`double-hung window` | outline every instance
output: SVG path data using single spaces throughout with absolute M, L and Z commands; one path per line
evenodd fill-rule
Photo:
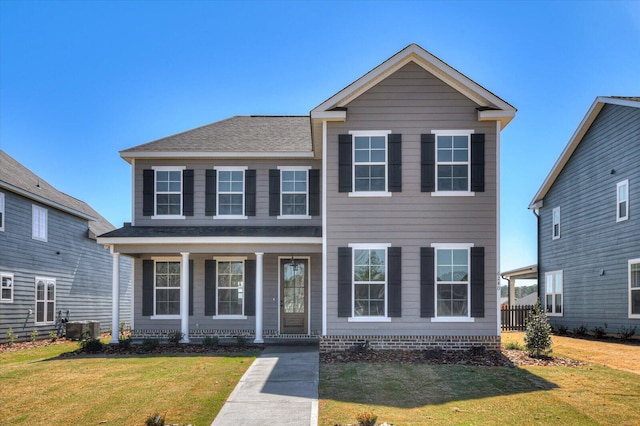
M 36 205 L 32 205 L 32 238 L 38 240 L 47 241 L 48 235 L 48 211 L 44 208 Z
M 13 300 L 14 277 L 13 274 L 5 273 L 0 273 L 0 302 L 12 302 Z
M 366 246 L 354 245 L 353 248 L 353 317 L 387 317 L 386 307 L 387 308 L 386 298 L 387 294 L 387 246 Z
M 155 217 L 170 218 L 183 218 L 182 206 L 183 204 L 182 196 L 183 198 L 182 190 L 183 186 L 182 181 L 182 174 L 185 167 L 169 167 L 157 166 L 153 168 L 155 172 Z
M 387 176 L 388 172 L 387 165 L 387 146 L 389 131 L 353 131 L 349 133 L 353 136 L 353 172 L 354 192 L 367 193 L 382 193 L 387 191 Z
M 436 192 L 445 194 L 450 193 L 457 195 L 466 192 L 470 192 L 471 174 L 470 136 L 473 131 L 467 130 L 461 131 L 439 131 L 435 132 L 436 144 Z
M 629 272 L 628 270 L 629 280 L 629 318 L 640 318 L 640 259 L 632 259 L 634 260 L 629 260 L 628 264 Z
M 35 277 L 36 287 L 36 298 L 35 323 L 38 324 L 53 323 L 55 319 L 55 305 L 56 279 L 41 277 Z
M 245 214 L 245 169 L 240 168 L 231 168 L 217 167 L 217 214 L 216 218 L 246 218 Z
M 4 193 L 0 193 L 0 231 L 4 231 L 5 211 L 5 200 Z
M 176 316 L 180 315 L 180 296 L 181 274 L 181 260 L 170 260 L 154 260 L 154 279 L 155 315 L 158 316 L 166 315 L 171 316 Z
M 308 218 L 308 168 L 304 169 L 284 167 L 279 167 L 281 179 L 281 216 L 286 216 L 289 218 L 301 217 Z
M 434 244 L 436 264 L 435 270 L 436 278 L 436 317 L 450 317 L 465 318 L 469 317 L 470 307 L 470 244 Z
M 552 212 L 552 238 L 553 240 L 558 239 L 560 238 L 561 232 L 560 211 L 560 207 L 555 207 Z
M 553 271 L 545 273 L 545 289 L 546 311 L 549 316 L 562 316 L 563 312 L 563 270 Z
M 629 181 L 625 179 L 624 181 L 617 183 L 617 203 L 616 216 L 617 222 L 624 221 L 629 218 Z
M 217 273 L 217 315 L 222 316 L 244 316 L 244 290 L 245 276 L 244 259 L 230 259 L 216 259 Z

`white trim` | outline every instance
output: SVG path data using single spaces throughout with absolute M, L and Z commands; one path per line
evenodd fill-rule
M 219 215 L 221 216 L 216 215 L 212 217 L 214 218 L 212 219 L 242 219 L 240 220 L 248 219 L 248 216 L 240 215 Z
M 311 118 L 321 120 L 325 123 L 328 121 L 346 121 L 346 111 L 311 111 Z
M 143 159 L 209 159 L 232 158 L 245 159 L 249 158 L 253 159 L 262 158 L 304 158 L 306 159 L 315 157 L 313 151 L 273 151 L 261 152 L 257 151 L 253 152 L 231 152 L 227 151 L 221 152 L 216 151 L 208 152 L 197 151 L 197 152 L 184 151 L 168 152 L 157 151 L 153 152 L 143 151 L 132 151 L 130 152 L 120 152 L 120 157 L 126 160 Z
M 631 275 L 631 264 L 640 264 L 640 258 L 636 259 L 632 259 L 628 261 L 628 315 L 629 319 L 640 319 L 640 313 L 636 314 L 632 314 L 632 298 Z M 640 292 L 640 287 L 632 291 L 636 291 Z
M 248 260 L 248 256 L 214 256 L 212 260 L 216 260 L 216 262 L 221 261 L 244 261 Z
M 149 318 L 156 319 L 181 319 L 182 293 L 182 275 L 184 267 L 182 261 L 182 257 L 170 257 L 151 257 L 153 264 L 153 315 Z M 160 287 L 164 289 L 178 290 L 180 298 L 179 314 L 156 314 L 156 310 L 157 306 L 156 299 L 158 289 L 156 284 L 157 272 L 156 262 L 165 262 L 180 263 L 180 274 L 179 272 L 180 283 L 180 287 Z
M 370 131 L 357 130 L 353 131 L 349 131 L 353 141 L 351 149 L 352 161 L 351 169 L 352 189 L 349 193 L 349 197 L 369 197 L 392 196 L 388 190 L 389 170 L 389 148 L 388 137 L 391 132 L 390 130 L 374 130 Z M 384 191 L 356 191 L 356 166 L 384 166 Z M 356 162 L 356 149 L 357 151 L 355 140 L 358 137 L 366 137 L 370 138 L 375 137 L 384 137 L 384 161 L 382 162 L 378 161 Z M 368 151 L 372 151 L 370 147 Z
M 474 129 L 463 130 L 465 129 L 457 129 L 447 130 L 433 129 L 435 130 L 431 130 L 431 133 L 437 136 L 468 136 L 475 133 Z
M 220 320 L 245 320 L 249 318 L 245 315 L 217 315 L 210 318 Z M 243 295 L 243 304 L 244 302 L 244 293 Z M 217 303 L 216 305 L 216 310 L 217 308 Z M 244 310 L 244 305 L 243 308 Z
M 475 196 L 475 192 L 471 191 L 435 191 L 437 192 L 432 192 L 430 193 L 432 197 L 471 197 Z
M 151 219 L 157 220 L 172 219 L 182 220 L 186 219 L 186 216 L 180 215 L 154 215 L 150 217 L 152 218 Z
M 541 301 L 541 304 L 543 304 L 543 308 L 547 316 L 560 317 L 564 315 L 565 300 L 564 295 L 564 275 L 563 270 L 556 270 L 552 271 L 545 272 L 544 289 L 544 301 Z M 562 288 L 560 294 L 555 291 L 556 282 L 554 277 L 552 285 L 553 292 L 551 293 L 552 297 L 552 310 L 555 310 L 556 302 L 555 304 L 555 299 L 558 294 L 562 295 L 561 311 L 560 313 L 552 312 L 547 312 L 547 303 L 546 299 L 548 294 L 547 291 L 547 281 L 549 276 L 554 276 L 560 275 L 562 282 Z
M 552 234 L 552 240 L 556 240 L 561 238 L 561 215 L 560 206 L 558 206 L 552 209 L 552 228 L 551 226 Z M 556 223 L 558 226 L 558 232 L 556 236 L 555 227 Z M 557 223 L 556 220 L 556 211 L 557 213 Z
M 34 324 L 36 325 L 51 324 L 55 323 L 56 302 L 57 296 L 57 285 L 56 278 L 37 276 L 35 276 L 34 283 L 35 308 L 34 311 Z M 45 298 L 41 301 L 44 303 L 44 316 L 43 314 L 44 321 L 39 322 L 37 321 L 38 315 L 38 300 L 37 287 L 38 281 L 43 281 L 45 284 L 44 294 Z M 53 303 L 53 320 L 47 321 L 48 308 L 47 304 L 52 301 Z M 54 293 L 53 300 L 48 299 L 48 286 L 49 282 L 53 282 L 54 288 Z
M 32 239 L 39 241 L 48 242 L 48 209 L 34 204 L 32 204 L 32 227 Z M 37 222 L 36 221 L 36 214 L 38 215 Z M 38 230 L 35 229 L 36 223 Z M 40 236 L 43 232 L 44 236 Z
M 435 135 L 435 191 L 431 191 L 431 196 L 475 196 L 475 192 L 471 191 L 471 178 L 472 170 L 471 165 L 472 151 L 471 136 L 476 131 L 472 130 L 456 129 L 450 130 L 443 130 L 435 129 L 430 132 Z M 467 137 L 467 159 L 465 162 L 450 160 L 452 161 L 438 161 L 438 138 L 448 136 L 454 137 L 459 136 L 463 136 Z M 453 190 L 443 191 L 439 190 L 439 165 L 446 166 L 459 166 L 466 165 L 467 171 L 467 190 L 463 191 L 457 191 Z
M 1 192 L 0 193 L 0 212 L 1 216 L 0 221 L 0 231 L 4 231 L 5 217 L 6 217 L 5 210 L 6 212 L 5 203 L 5 194 Z
M 277 166 L 277 169 L 283 171 L 291 171 L 312 170 L 312 166 L 306 166 L 303 165 L 299 166 Z
M 309 178 L 309 170 L 311 170 L 311 166 L 303 166 L 299 167 L 293 166 L 278 166 L 278 170 L 280 170 L 279 183 L 279 205 L 280 215 L 277 216 L 277 219 L 311 219 L 309 213 L 309 187 L 310 183 Z M 282 214 L 283 208 L 283 195 L 285 195 L 283 188 L 283 176 L 282 172 L 295 172 L 305 172 L 305 185 L 306 189 L 304 193 L 305 197 L 305 214 L 301 215 L 286 215 Z M 289 191 L 285 194 L 296 194 L 301 195 L 301 191 Z
M 213 219 L 249 219 L 245 214 L 246 210 L 246 172 L 249 168 L 246 166 L 219 166 L 217 167 L 213 166 L 216 173 L 216 215 L 213 216 Z M 231 195 L 238 195 L 238 192 L 234 191 L 221 192 L 219 188 L 221 180 L 220 179 L 220 172 L 228 172 L 230 173 L 242 171 L 242 214 L 236 215 L 232 214 L 224 215 L 220 214 L 220 195 L 224 194 Z M 231 179 L 229 182 L 233 182 Z
M 449 323 L 447 322 L 456 323 L 471 323 L 475 322 L 475 318 L 473 317 L 447 317 L 441 316 L 443 317 L 432 317 L 429 321 L 436 323 Z M 470 299 L 470 294 L 469 297 Z
M 392 245 L 389 243 L 377 244 L 356 243 L 347 245 L 352 249 L 351 264 L 351 316 L 348 318 L 364 318 L 360 321 L 371 322 L 390 322 L 390 318 L 388 312 L 388 303 L 389 299 L 388 288 L 388 257 L 389 259 L 388 249 Z M 380 316 L 364 316 L 360 317 L 355 315 L 355 292 L 356 282 L 354 278 L 355 276 L 355 260 L 356 262 L 355 250 L 384 250 L 384 315 Z M 367 281 L 363 282 L 359 282 L 363 285 L 378 285 L 382 283 L 378 281 Z M 382 321 L 375 321 L 379 319 L 385 319 Z
M 474 243 L 431 243 L 430 247 L 437 249 L 469 249 L 475 246 Z
M 431 246 L 435 250 L 434 265 L 434 315 L 431 319 L 431 322 L 474 322 L 473 318 L 471 315 L 471 248 L 474 247 L 474 243 L 432 243 Z M 462 281 L 450 281 L 438 282 L 438 255 L 437 250 L 466 250 L 467 254 L 467 278 L 466 283 Z M 460 285 L 465 284 L 467 288 L 467 316 L 438 316 L 438 285 L 448 285 L 446 284 Z
M 244 237 L 97 237 L 98 244 L 172 244 L 266 244 L 270 245 L 279 244 L 322 244 L 322 237 L 253 237 L 248 236 Z
M 392 131 L 390 130 L 352 130 L 347 133 L 355 137 L 371 136 L 376 137 L 382 136 L 387 137 L 388 135 L 392 133 Z
M 496 239 L 495 243 L 496 255 L 496 309 L 497 335 L 501 337 L 501 308 L 500 304 L 501 284 L 501 273 L 500 275 L 501 266 L 500 237 L 501 239 L 500 227 L 501 223 L 500 206 L 501 199 L 500 195 L 501 187 L 500 173 L 501 167 L 501 158 L 500 154 L 501 150 L 501 122 L 497 120 L 496 125 L 496 175 Z
M 323 172 L 321 173 L 322 179 L 322 234 L 321 240 L 322 246 L 322 328 L 321 332 L 322 336 L 327 336 L 327 314 L 328 310 L 327 305 L 327 286 L 328 278 L 327 239 L 328 230 L 327 217 L 327 167 L 328 163 L 327 158 L 327 122 L 325 119 L 322 123 L 322 168 Z
M 135 227 L 136 212 L 135 208 L 136 204 L 135 200 L 136 196 L 136 170 L 135 159 L 132 159 L 131 163 L 131 225 Z M 130 312 L 134 312 L 133 310 Z M 133 330 L 133 325 L 132 328 Z
M 350 197 L 392 197 L 392 192 L 384 191 L 360 191 L 356 192 L 354 191 L 348 193 L 349 198 Z
M 504 124 L 505 127 L 516 115 L 516 110 L 478 110 L 478 121 L 495 121 L 499 124 L 505 123 Z
M 307 220 L 312 218 L 312 216 L 306 215 L 287 215 L 281 216 L 283 215 L 279 215 L 275 218 L 282 220 L 280 219 L 295 219 L 293 220 L 307 219 Z
M 629 219 L 629 207 L 630 203 L 629 196 L 629 181 L 630 180 L 626 179 L 617 183 L 616 188 L 616 222 L 625 221 Z M 620 206 L 621 202 L 620 197 L 620 187 L 625 186 L 625 194 L 626 200 L 622 200 L 626 203 L 625 216 L 620 216 Z
M 246 299 L 246 263 L 247 257 L 235 256 L 237 257 L 231 256 L 227 257 L 223 256 L 213 258 L 216 260 L 215 283 L 216 299 L 215 314 L 215 318 L 226 319 L 246 319 L 245 311 Z M 238 262 L 242 262 L 242 287 L 236 287 L 239 294 L 241 288 L 242 298 L 241 314 L 219 314 L 218 312 L 220 300 L 219 293 L 220 288 L 219 283 L 219 268 L 221 262 L 228 262 L 226 263 Z M 235 289 L 229 286 L 227 287 L 223 287 L 223 289 Z
M 383 316 L 377 317 L 373 316 L 365 317 L 366 316 L 360 317 L 356 317 L 352 316 L 347 318 L 348 323 L 349 322 L 390 322 L 392 321 L 391 317 L 381 317 Z M 389 295 L 385 295 L 386 298 Z
M 152 166 L 151 169 L 155 171 L 178 171 L 178 170 L 182 171 L 186 170 L 186 166 Z
M 0 303 L 13 303 L 14 294 L 15 290 L 15 281 L 14 274 L 12 273 L 0 272 Z M 1 284 L 3 278 L 9 278 L 11 283 L 9 289 L 10 287 L 11 293 L 11 297 L 9 298 L 2 298 L 2 288 Z
M 153 187 L 154 195 L 154 214 L 150 218 L 156 220 L 159 219 L 186 219 L 183 214 L 184 182 L 184 171 L 187 166 L 152 166 L 151 168 L 154 172 L 154 189 Z M 180 171 L 180 188 L 179 193 L 180 197 L 179 206 L 180 210 L 180 214 L 176 215 L 160 215 L 157 213 L 158 207 L 158 179 L 157 172 L 176 172 Z M 162 194 L 174 195 L 178 193 L 177 191 L 171 191 L 170 190 L 159 192 Z
M 175 320 L 180 320 L 182 316 L 178 315 L 153 315 L 149 317 L 152 320 L 168 320 L 166 319 Z M 154 312 L 155 310 L 155 293 L 154 295 Z M 155 289 L 155 282 L 154 284 L 154 291 Z
M 239 170 L 245 171 L 249 169 L 249 167 L 247 166 L 213 166 L 213 169 L 217 171 L 241 171 Z
M 177 256 L 152 256 L 151 258 L 154 262 L 158 261 L 165 262 L 177 262 L 181 261 L 181 257 Z M 154 273 L 155 275 L 155 271 L 154 269 Z
M 393 246 L 391 243 L 374 243 L 370 244 L 364 243 L 349 243 L 348 246 L 349 247 L 353 249 L 373 249 L 371 250 L 386 249 Z
M 310 335 L 311 331 L 311 256 L 297 256 L 293 255 L 293 260 L 307 260 L 307 328 L 307 332 L 302 334 Z M 278 256 L 277 264 L 278 274 L 278 286 L 277 309 L 278 312 L 277 331 L 280 336 L 281 333 L 281 310 L 280 306 L 281 300 L 282 281 L 281 272 L 281 260 L 290 260 L 292 257 L 284 256 Z

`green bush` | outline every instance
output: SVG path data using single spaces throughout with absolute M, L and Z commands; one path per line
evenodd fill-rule
M 121 349 L 129 350 L 131 348 L 132 344 L 131 337 L 122 337 L 124 338 L 120 338 L 118 342 L 118 347 Z
M 8 346 L 12 346 L 18 338 L 18 334 L 14 333 L 12 328 L 9 328 L 6 333 L 7 335 L 7 342 Z
M 90 353 L 94 353 L 101 352 L 104 348 L 103 343 L 99 339 L 89 338 L 81 339 L 79 343 L 81 349 L 86 352 Z
M 555 332 L 559 335 L 566 335 L 568 332 L 568 328 L 564 325 L 557 325 L 555 329 Z
M 178 346 L 181 342 L 185 334 L 180 331 L 173 331 L 168 334 L 168 342 L 174 346 Z
M 158 348 L 159 346 L 159 341 L 155 339 L 144 339 L 142 342 L 141 346 L 142 350 L 146 352 L 150 352 Z
M 577 337 L 585 337 L 588 331 L 587 327 L 583 325 L 582 325 L 574 329 L 573 330 L 573 334 Z
M 592 331 L 593 334 L 596 339 L 600 339 L 604 337 L 606 334 L 606 329 L 605 331 L 606 325 L 605 328 L 596 326 L 596 327 L 593 328 Z
M 218 336 L 205 336 L 202 340 L 202 345 L 206 348 L 211 349 L 216 348 L 219 344 L 219 340 Z
M 38 331 L 35 329 L 31 332 L 30 337 L 30 342 L 33 344 L 35 344 L 37 340 L 38 336 Z
M 53 342 L 57 341 L 58 337 L 57 333 L 54 331 L 50 331 L 49 334 L 49 339 L 52 343 Z
M 509 342 L 505 345 L 505 349 L 510 350 L 523 350 L 524 348 L 520 343 L 516 342 Z
M 551 350 L 552 341 L 551 340 L 551 327 L 546 316 L 546 314 L 541 307 L 540 302 L 538 302 L 530 313 L 526 321 L 525 342 L 525 346 L 528 354 L 532 357 L 540 357 L 548 354 Z
M 636 326 L 631 327 L 627 327 L 623 325 L 619 334 L 622 341 L 626 341 L 628 340 L 635 335 L 636 330 Z
M 358 426 L 375 426 L 377 422 L 377 415 L 376 415 L 372 412 L 362 412 L 356 415 L 356 419 L 358 423 Z

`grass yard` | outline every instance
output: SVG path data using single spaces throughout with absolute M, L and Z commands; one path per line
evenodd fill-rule
M 585 361 L 584 367 L 479 367 L 442 365 L 341 363 L 320 365 L 320 425 L 329 425 L 354 423 L 356 414 L 363 411 L 372 411 L 378 415 L 378 422 L 386 422 L 396 425 L 545 425 L 549 424 L 594 425 L 640 425 L 640 413 L 637 409 L 640 398 L 640 346 L 554 337 L 554 354 Z M 503 342 L 518 341 L 523 344 L 523 333 L 508 333 L 503 336 Z
M 193 355 L 83 356 L 58 358 L 59 354 L 77 349 L 77 342 L 0 354 L 0 423 L 16 425 L 140 425 L 155 412 L 165 415 L 168 423 L 192 424 L 198 426 L 210 424 L 239 380 L 255 358 L 257 351 L 249 351 L 237 356 L 206 354 Z

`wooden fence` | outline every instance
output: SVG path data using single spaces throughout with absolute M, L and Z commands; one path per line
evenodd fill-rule
M 525 330 L 525 322 L 529 313 L 534 307 L 533 305 L 517 306 L 513 306 L 501 305 L 501 329 L 507 331 L 511 331 L 516 330 L 521 331 Z

